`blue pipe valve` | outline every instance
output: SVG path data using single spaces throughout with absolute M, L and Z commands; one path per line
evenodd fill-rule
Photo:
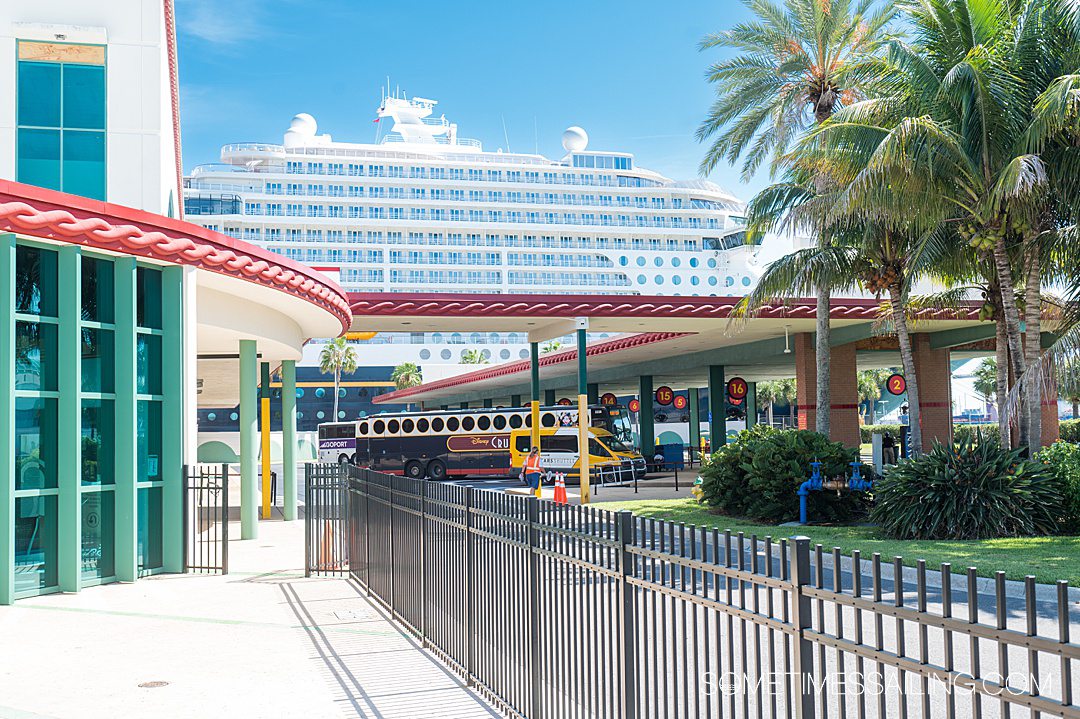
M 808 497 L 811 491 L 821 491 L 824 487 L 824 478 L 821 473 L 822 463 L 815 459 L 810 465 L 812 469 L 811 477 L 800 484 L 797 492 L 800 502 L 800 513 L 799 524 L 803 525 L 808 524 Z M 861 477 L 861 462 L 856 461 L 850 463 L 852 470 L 846 484 L 848 491 L 868 492 L 872 490 L 874 480 Z

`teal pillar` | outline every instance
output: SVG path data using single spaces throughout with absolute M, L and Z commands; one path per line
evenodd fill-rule
M 16 247 L 15 234 L 1 234 L 0 239 L 0 317 L 0 346 L 6 349 L 0 353 L 0 459 L 0 520 L 0 605 L 11 605 L 14 600 L 14 568 L 15 476 L 14 463 L 15 403 L 14 394 L 15 372 L 15 288 L 15 269 Z
M 652 457 L 655 453 L 654 410 L 653 405 L 654 396 L 653 379 L 652 375 L 641 375 L 639 379 L 639 436 L 641 452 L 647 461 L 651 461 Z
M 493 406 L 493 400 L 491 399 L 484 399 L 483 402 L 483 408 L 492 408 Z
M 522 407 L 522 396 L 519 394 L 512 394 L 510 400 L 510 407 Z
M 137 510 L 138 463 L 137 458 L 137 417 L 136 306 L 137 270 L 135 257 L 121 257 L 114 260 L 114 304 L 115 326 L 114 336 L 115 408 L 114 414 L 115 438 L 115 572 L 117 580 L 124 582 L 136 581 L 138 575 L 137 532 L 138 521 Z
M 688 437 L 688 444 L 692 451 L 691 458 L 695 455 L 692 453 L 699 451 L 701 446 L 700 441 L 701 437 L 700 426 L 700 391 L 695 386 L 687 389 L 688 397 L 689 418 Z
M 588 383 L 587 388 L 587 393 L 588 403 L 591 405 L 599 405 L 599 385 L 596 383 Z
M 747 388 L 746 407 L 747 429 L 757 424 L 758 409 L 756 393 L 756 382 L 747 382 Z
M 294 360 L 285 360 L 282 364 L 282 388 L 281 392 L 282 404 L 282 434 L 283 492 L 284 520 L 289 521 L 297 519 L 297 497 L 296 484 L 297 480 L 296 453 L 297 446 L 296 389 L 296 365 Z
M 724 367 L 719 365 L 713 365 L 708 367 L 709 412 L 710 416 L 710 448 L 715 452 L 722 444 L 726 444 L 726 384 Z
M 184 544 L 183 509 L 185 499 L 183 489 L 186 426 L 184 410 L 185 389 L 195 382 L 196 367 L 185 365 L 185 294 L 184 289 L 185 273 L 191 271 L 179 266 L 170 266 L 162 269 L 162 438 L 159 468 L 162 485 L 162 559 L 164 572 L 184 572 L 183 554 Z
M 555 390 L 551 389 L 544 390 L 544 406 L 553 406 L 557 404 L 557 399 Z
M 81 388 L 81 248 L 77 246 L 63 246 L 58 251 L 58 380 L 59 391 L 57 424 L 58 530 L 58 582 L 62 592 L 79 592 L 81 576 Z
M 257 398 L 258 372 L 257 346 L 255 340 L 241 340 L 239 344 L 240 352 L 239 382 L 240 388 L 239 427 L 240 431 L 241 517 L 241 539 L 255 539 L 258 535 L 258 495 L 257 482 L 258 438 L 258 403 Z

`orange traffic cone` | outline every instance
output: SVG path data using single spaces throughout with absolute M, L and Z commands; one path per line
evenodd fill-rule
M 565 475 L 562 473 L 557 473 L 555 479 L 554 502 L 558 504 L 568 504 L 565 482 Z
M 321 570 L 332 570 L 338 568 L 335 559 L 333 530 L 330 521 L 324 521 L 324 528 L 320 550 L 319 564 Z

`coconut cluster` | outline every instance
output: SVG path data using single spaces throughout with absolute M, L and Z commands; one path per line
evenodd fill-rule
M 1009 236 L 1024 236 L 1030 229 L 1031 225 L 1027 218 L 1019 214 L 1010 214 L 999 218 L 989 224 L 980 222 L 975 219 L 960 223 L 958 230 L 962 238 L 966 240 L 972 248 L 982 252 L 990 252 L 998 241 Z
M 872 266 L 863 273 L 862 280 L 864 287 L 869 291 L 875 294 L 879 294 L 885 291 L 891 286 L 899 282 L 902 275 L 902 267 L 900 262 L 894 261 L 878 266 Z

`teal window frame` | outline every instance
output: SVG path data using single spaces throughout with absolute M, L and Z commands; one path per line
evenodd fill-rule
M 108 194 L 108 49 L 105 45 L 87 43 L 66 43 L 62 44 L 102 48 L 104 57 L 103 64 L 40 60 L 24 60 L 19 58 L 19 40 L 15 44 L 15 98 L 16 110 L 15 175 L 17 181 L 104 201 Z M 41 124 L 23 123 L 20 105 L 24 88 L 20 79 L 24 68 L 56 66 L 59 70 L 56 123 Z M 67 75 L 77 76 L 90 68 L 101 68 L 101 111 L 91 111 L 89 120 L 86 114 L 65 111 L 65 95 L 79 92 L 78 82 L 67 83 Z M 40 142 L 51 142 L 55 134 L 56 157 L 55 178 L 49 165 L 41 165 L 33 175 L 27 168 L 29 160 L 24 151 L 35 138 Z M 39 121 L 47 118 L 32 118 Z

